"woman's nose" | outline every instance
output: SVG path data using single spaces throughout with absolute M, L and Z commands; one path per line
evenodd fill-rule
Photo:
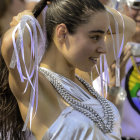
M 97 52 L 102 54 L 106 54 L 106 45 L 104 39 L 98 48 L 97 47 Z
M 99 47 L 97 50 L 97 52 L 102 54 L 106 54 L 106 47 Z

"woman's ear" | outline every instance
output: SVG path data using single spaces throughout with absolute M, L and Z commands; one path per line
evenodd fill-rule
M 62 23 L 63 24 L 59 24 L 56 28 L 56 37 L 59 43 L 61 43 L 61 44 L 65 42 L 66 36 L 68 32 L 67 29 L 66 25 Z

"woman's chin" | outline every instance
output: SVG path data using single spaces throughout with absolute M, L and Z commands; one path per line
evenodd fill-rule
M 91 65 L 93 66 L 81 67 L 77 68 L 81 71 L 86 72 L 91 72 L 93 68 L 95 65 Z

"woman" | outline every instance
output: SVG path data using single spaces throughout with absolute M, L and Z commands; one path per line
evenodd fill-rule
M 112 26 L 114 22 L 106 11 L 104 6 L 97 0 L 93 1 L 94 0 L 54 0 L 48 7 L 46 15 L 46 24 L 48 47 L 39 65 L 38 88 L 38 108 L 35 117 L 32 121 L 32 125 L 31 130 L 37 140 L 45 139 L 63 139 L 70 140 L 77 139 L 75 140 L 109 139 L 107 140 L 116 139 L 121 139 L 120 128 L 120 120 L 118 112 L 113 104 L 99 96 L 87 83 L 75 75 L 75 67 L 83 71 L 89 72 L 97 62 L 97 60 L 102 53 L 106 53 L 104 38 L 107 33 L 110 21 Z M 2 54 L 9 71 L 9 82 L 10 88 L 17 101 L 22 118 L 25 121 L 32 88 L 29 84 L 26 94 L 19 94 L 24 92 L 26 86 L 26 82 L 20 82 L 21 80 L 17 68 L 11 69 L 10 64 L 13 51 L 12 38 L 12 33 L 16 25 L 23 15 L 32 15 L 30 11 L 26 11 L 19 14 L 11 23 L 12 28 L 4 35 L 2 47 Z M 24 45 L 27 49 L 24 49 L 25 61 L 28 70 L 30 66 L 29 60 L 31 48 L 30 47 L 30 38 L 29 34 L 26 30 L 24 33 Z M 21 67 L 23 74 L 26 75 L 26 73 L 23 62 L 20 58 Z M 20 133 L 23 125 L 19 117 L 16 125 L 20 124 Z M 135 26 L 135 24 L 130 20 L 131 25 Z M 11 135 L 11 139 L 16 137 Z M 130 29 L 129 32 L 134 33 Z M 21 139 L 21 135 L 18 137 Z M 131 35 L 128 35 L 129 38 Z

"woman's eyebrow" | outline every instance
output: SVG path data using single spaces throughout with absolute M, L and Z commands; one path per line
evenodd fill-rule
M 91 30 L 93 31 L 89 31 L 89 33 L 99 33 L 104 34 L 106 32 L 102 30 Z

